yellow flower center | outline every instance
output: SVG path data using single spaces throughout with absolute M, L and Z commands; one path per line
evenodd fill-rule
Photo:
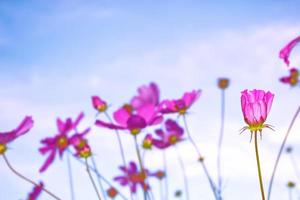
M 149 140 L 144 140 L 143 143 L 143 148 L 146 149 L 151 149 L 152 147 L 152 142 Z
M 173 135 L 171 136 L 170 136 L 169 140 L 170 144 L 175 144 L 178 140 L 177 136 Z
M 136 135 L 140 133 L 141 130 L 138 128 L 134 128 L 130 130 L 130 131 L 132 135 Z
M 180 109 L 179 109 L 178 113 L 181 115 L 187 114 L 186 113 L 186 109 L 184 108 Z
M 80 157 L 85 158 L 86 158 L 90 157 L 92 153 L 91 152 L 89 148 L 87 149 L 81 150 L 79 153 Z
M 56 144 L 57 144 L 58 148 L 63 149 L 67 147 L 68 145 L 68 141 L 66 137 L 64 136 L 60 136 L 62 137 L 59 137 Z
M 0 155 L 6 153 L 4 152 L 8 149 L 7 148 L 5 144 L 1 144 L 0 142 Z
M 98 111 L 101 112 L 105 112 L 107 109 L 108 108 L 106 104 L 102 104 L 104 105 L 99 105 L 97 108 Z

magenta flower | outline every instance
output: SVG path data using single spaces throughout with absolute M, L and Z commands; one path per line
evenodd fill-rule
M 86 129 L 83 133 L 77 133 L 72 136 L 69 140 L 70 144 L 74 147 L 75 151 L 76 151 L 75 156 L 80 157 L 86 158 L 90 156 L 91 156 L 91 149 L 88 143 L 87 139 L 84 138 L 86 134 L 90 131 L 90 129 Z
M 18 127 L 11 131 L 7 132 L 0 132 L 0 155 L 3 154 L 4 154 L 7 149 L 6 145 L 14 140 L 18 137 L 26 133 L 33 127 L 33 122 L 34 124 L 32 117 L 28 116 L 26 116 L 19 125 Z
M 104 112 L 107 110 L 107 106 L 108 107 L 106 102 L 99 97 L 97 96 L 92 96 L 92 103 L 94 108 L 99 112 Z
M 264 128 L 266 127 L 270 128 L 270 125 L 268 125 L 264 124 L 270 111 L 272 104 L 274 96 L 275 95 L 270 92 L 266 92 L 262 90 L 257 90 L 255 89 L 251 91 L 246 90 L 242 91 L 241 100 L 241 105 L 244 118 L 245 122 L 249 125 L 241 130 L 245 131 L 244 130 L 248 129 L 252 132 L 260 131 Z
M 147 134 L 143 140 L 142 145 L 144 149 L 151 149 L 153 144 L 153 138 L 151 134 Z
M 33 190 L 28 196 L 27 200 L 37 200 L 42 191 L 42 189 L 44 186 L 43 182 L 40 182 L 39 185 L 35 186 L 33 189 Z
M 132 193 L 136 193 L 137 189 L 138 184 L 139 185 L 143 188 L 141 189 L 145 190 L 145 191 L 149 189 L 149 185 L 145 182 L 145 180 L 148 174 L 148 171 L 146 170 L 143 172 L 138 171 L 137 165 L 133 162 L 130 162 L 128 167 L 123 166 L 119 167 L 120 169 L 124 174 L 123 176 L 118 176 L 113 179 L 118 182 L 123 186 L 129 186 L 130 190 Z
M 159 103 L 159 90 L 158 86 L 154 83 L 150 83 L 149 86 L 144 85 L 138 88 L 138 95 L 132 98 L 131 103 L 132 107 L 137 110 L 146 105 L 150 105 L 157 106 Z
M 186 92 L 182 97 L 182 98 L 175 100 L 165 100 L 161 102 L 159 108 L 161 113 L 165 114 L 172 113 L 177 113 L 182 114 L 180 115 L 186 114 L 187 111 L 199 97 L 201 93 L 201 91 L 199 90 L 194 90 L 191 92 Z
M 182 128 L 178 125 L 176 121 L 169 119 L 165 122 L 165 131 L 161 129 L 159 129 L 155 131 L 156 135 L 160 137 L 161 138 L 157 139 L 153 138 L 152 141 L 153 145 L 157 148 L 162 149 L 164 149 L 179 142 L 183 140 L 183 136 L 184 132 L 183 128 Z
M 155 106 L 151 105 L 146 105 L 142 107 L 137 110 L 134 110 L 132 106 L 127 104 L 126 104 L 115 112 L 114 112 L 113 116 L 115 120 L 118 124 L 108 123 L 101 120 L 98 120 L 94 123 L 98 126 L 107 128 L 111 129 L 128 130 L 134 135 L 138 134 L 143 129 L 148 126 L 159 124 L 163 119 L 162 115 L 158 112 Z
M 77 132 L 76 130 L 78 125 L 85 115 L 82 113 L 80 113 L 76 120 L 73 122 L 71 118 L 67 118 L 65 122 L 63 122 L 59 117 L 57 120 L 58 134 L 57 134 L 53 137 L 49 137 L 42 140 L 41 142 L 44 146 L 39 149 L 40 153 L 44 155 L 45 154 L 49 152 L 51 153 L 49 155 L 42 167 L 40 168 L 40 172 L 44 172 L 54 160 L 57 153 L 57 151 L 61 159 L 62 157 L 64 152 L 68 147 L 71 144 L 68 135 L 71 131 L 73 131 Z M 84 133 L 89 132 L 89 128 L 84 131 Z
M 289 84 L 291 86 L 296 86 L 298 84 L 299 80 L 299 73 L 298 69 L 294 68 L 292 68 L 288 71 L 290 71 L 290 75 L 289 76 L 285 76 L 281 78 L 280 79 L 281 82 L 285 84 Z
M 290 63 L 289 58 L 290 54 L 293 49 L 300 41 L 300 36 L 297 37 L 288 43 L 285 47 L 280 50 L 279 57 L 284 60 L 285 63 L 289 66 Z

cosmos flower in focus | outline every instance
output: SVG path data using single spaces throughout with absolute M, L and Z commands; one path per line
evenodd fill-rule
M 106 111 L 108 107 L 106 102 L 99 97 L 97 96 L 92 96 L 92 103 L 94 108 L 99 112 L 104 112 Z
M 283 59 L 287 66 L 288 64 L 288 67 L 290 63 L 290 59 L 289 61 L 290 54 L 293 49 L 300 41 L 300 36 L 297 37 L 291 41 L 285 46 L 280 50 L 279 55 L 280 58 Z
M 187 111 L 199 97 L 201 93 L 201 91 L 199 90 L 194 90 L 191 92 L 186 92 L 182 97 L 182 98 L 175 100 L 164 100 L 160 103 L 159 108 L 160 112 L 164 114 L 173 113 L 178 113 L 182 115 L 186 114 Z
M 289 84 L 291 86 L 296 86 L 299 82 L 299 73 L 298 69 L 294 68 L 292 68 L 288 71 L 290 71 L 290 75 L 288 76 L 287 76 L 280 78 L 280 81 L 285 84 Z
M 57 120 L 58 133 L 53 137 L 49 137 L 42 140 L 41 142 L 44 146 L 40 148 L 39 149 L 40 153 L 44 155 L 45 154 L 49 152 L 50 152 L 49 156 L 48 157 L 43 165 L 40 169 L 40 172 L 44 172 L 54 160 L 57 153 L 58 153 L 61 158 L 62 158 L 64 152 L 68 147 L 71 144 L 70 141 L 69 135 L 71 131 L 73 131 L 77 132 L 77 127 L 82 119 L 83 119 L 84 115 L 83 113 L 80 113 L 76 120 L 74 122 L 71 118 L 67 118 L 64 122 L 59 117 Z M 83 132 L 84 134 L 88 132 L 90 128 L 88 128 L 84 131 Z
M 19 125 L 18 127 L 11 131 L 7 132 L 0 132 L 0 155 L 3 154 L 4 154 L 7 149 L 7 144 L 11 142 L 17 138 L 18 137 L 26 133 L 33 127 L 33 122 L 34 124 L 32 117 L 26 116 Z
M 244 121 L 249 125 L 242 129 L 243 131 L 247 129 L 248 129 L 252 132 L 260 131 L 264 128 L 266 127 L 270 128 L 270 125 L 264 124 L 270 111 L 272 104 L 274 96 L 275 95 L 270 92 L 266 92 L 262 90 L 259 90 L 255 89 L 251 91 L 246 90 L 242 91 L 241 100 L 241 105 L 244 118 Z
M 183 136 L 184 132 L 183 128 L 182 128 L 178 125 L 176 121 L 169 119 L 165 122 L 165 130 L 159 129 L 158 128 L 155 132 L 159 139 L 157 139 L 153 138 L 152 141 L 153 145 L 157 148 L 162 149 L 164 149 L 179 142 L 183 140 Z
M 43 182 L 40 182 L 39 185 L 35 186 L 33 189 L 33 190 L 28 196 L 27 200 L 37 200 L 42 191 L 42 189 L 44 186 Z

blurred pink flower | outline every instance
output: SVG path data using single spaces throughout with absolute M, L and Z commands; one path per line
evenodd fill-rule
M 285 46 L 281 49 L 279 53 L 279 57 L 284 60 L 285 63 L 289 66 L 290 63 L 289 58 L 290 54 L 293 49 L 300 41 L 300 36 L 297 37 L 291 41 Z
M 145 85 L 142 86 L 138 88 L 138 95 L 133 97 L 130 104 L 131 104 L 134 109 L 139 109 L 144 106 L 146 105 L 150 105 L 157 106 L 159 103 L 159 89 L 156 83 L 150 83 L 149 86 Z
M 39 195 L 41 194 L 42 190 L 42 189 L 44 186 L 43 182 L 40 182 L 39 185 L 38 185 L 34 187 L 32 192 L 28 195 L 28 199 L 26 200 L 37 200 Z
M 61 158 L 64 152 L 71 143 L 69 138 L 68 135 L 72 130 L 76 132 L 77 132 L 77 127 L 81 120 L 83 119 L 84 115 L 83 113 L 80 113 L 76 120 L 73 122 L 71 118 L 67 118 L 65 122 L 63 122 L 59 117 L 57 120 L 58 134 L 53 137 L 49 137 L 42 140 L 41 142 L 44 146 L 40 148 L 39 149 L 40 153 L 44 155 L 48 152 L 50 152 L 50 154 L 43 165 L 40 169 L 40 172 L 44 172 L 54 160 L 57 152 Z M 88 132 L 90 128 L 88 128 L 84 131 L 84 134 Z
M 290 71 L 290 75 L 289 76 L 285 76 L 281 78 L 280 79 L 281 82 L 287 84 L 289 84 L 291 86 L 296 86 L 298 84 L 299 80 L 299 73 L 298 69 L 294 68 L 292 68 L 288 71 Z
M 33 127 L 33 122 L 34 124 L 32 117 L 28 116 L 26 116 L 19 125 L 18 127 L 11 131 L 7 132 L 0 132 L 0 155 L 4 153 L 5 153 L 6 149 L 7 149 L 6 145 L 14 140 L 18 137 L 26 133 Z
M 90 129 L 86 129 L 83 133 L 77 133 L 72 136 L 69 140 L 69 143 L 74 147 L 75 151 L 76 151 L 75 156 L 80 157 L 86 158 L 90 156 L 91 154 L 91 149 L 88 143 L 87 139 L 84 138 L 86 134 L 90 131 Z
M 274 96 L 275 95 L 270 92 L 266 92 L 262 90 L 257 90 L 255 89 L 251 91 L 246 90 L 242 91 L 241 100 L 241 105 L 244 118 L 245 122 L 250 126 L 244 128 L 244 130 L 248 128 L 251 132 L 260 131 L 265 127 L 269 127 L 269 125 L 263 125 L 266 120 L 271 108 Z
M 99 97 L 97 96 L 92 96 L 92 103 L 94 108 L 99 112 L 105 112 L 107 109 L 107 103 Z
M 155 131 L 156 133 L 160 138 L 161 139 L 157 139 L 153 138 L 152 141 L 153 145 L 157 148 L 162 149 L 164 149 L 179 142 L 183 140 L 183 136 L 184 132 L 183 128 L 182 128 L 178 125 L 176 121 L 169 119 L 165 122 L 165 131 L 161 129 L 159 129 Z
M 98 120 L 94 123 L 98 126 L 107 128 L 111 129 L 128 130 L 134 135 L 138 134 L 143 129 L 148 126 L 160 124 L 163 119 L 162 115 L 158 113 L 155 106 L 153 105 L 146 105 L 136 110 L 134 110 L 132 106 L 128 104 L 125 104 L 124 106 L 119 109 L 115 112 L 114 112 L 113 116 L 115 120 L 118 124 L 108 123 L 101 120 Z
M 199 90 L 192 90 L 194 91 L 184 93 L 184 94 L 181 99 L 173 100 L 165 100 L 160 103 L 159 108 L 160 112 L 164 114 L 173 113 L 186 114 L 187 111 L 199 97 L 201 93 L 201 91 Z
M 144 149 L 151 149 L 153 144 L 153 138 L 151 134 L 147 134 L 143 140 L 143 141 L 142 145 Z

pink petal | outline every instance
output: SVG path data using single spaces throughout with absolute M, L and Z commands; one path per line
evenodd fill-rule
M 131 114 L 124 108 L 123 107 L 117 110 L 117 111 L 113 113 L 113 116 L 116 122 L 122 126 L 125 127 L 127 126 L 127 122 Z
M 56 152 L 55 148 L 50 154 L 43 165 L 40 169 L 39 172 L 41 173 L 45 171 L 50 165 L 54 160 L 55 158 Z
M 289 58 L 290 54 L 293 49 L 300 41 L 300 36 L 297 37 L 291 41 L 285 46 L 281 49 L 279 53 L 279 57 L 284 60 L 285 63 L 289 66 L 290 63 Z
M 95 123 L 95 125 L 100 126 L 98 127 L 103 127 L 111 129 L 116 129 L 123 130 L 127 128 L 125 127 L 119 126 L 111 123 L 107 123 L 103 121 L 99 120 L 98 119 Z

